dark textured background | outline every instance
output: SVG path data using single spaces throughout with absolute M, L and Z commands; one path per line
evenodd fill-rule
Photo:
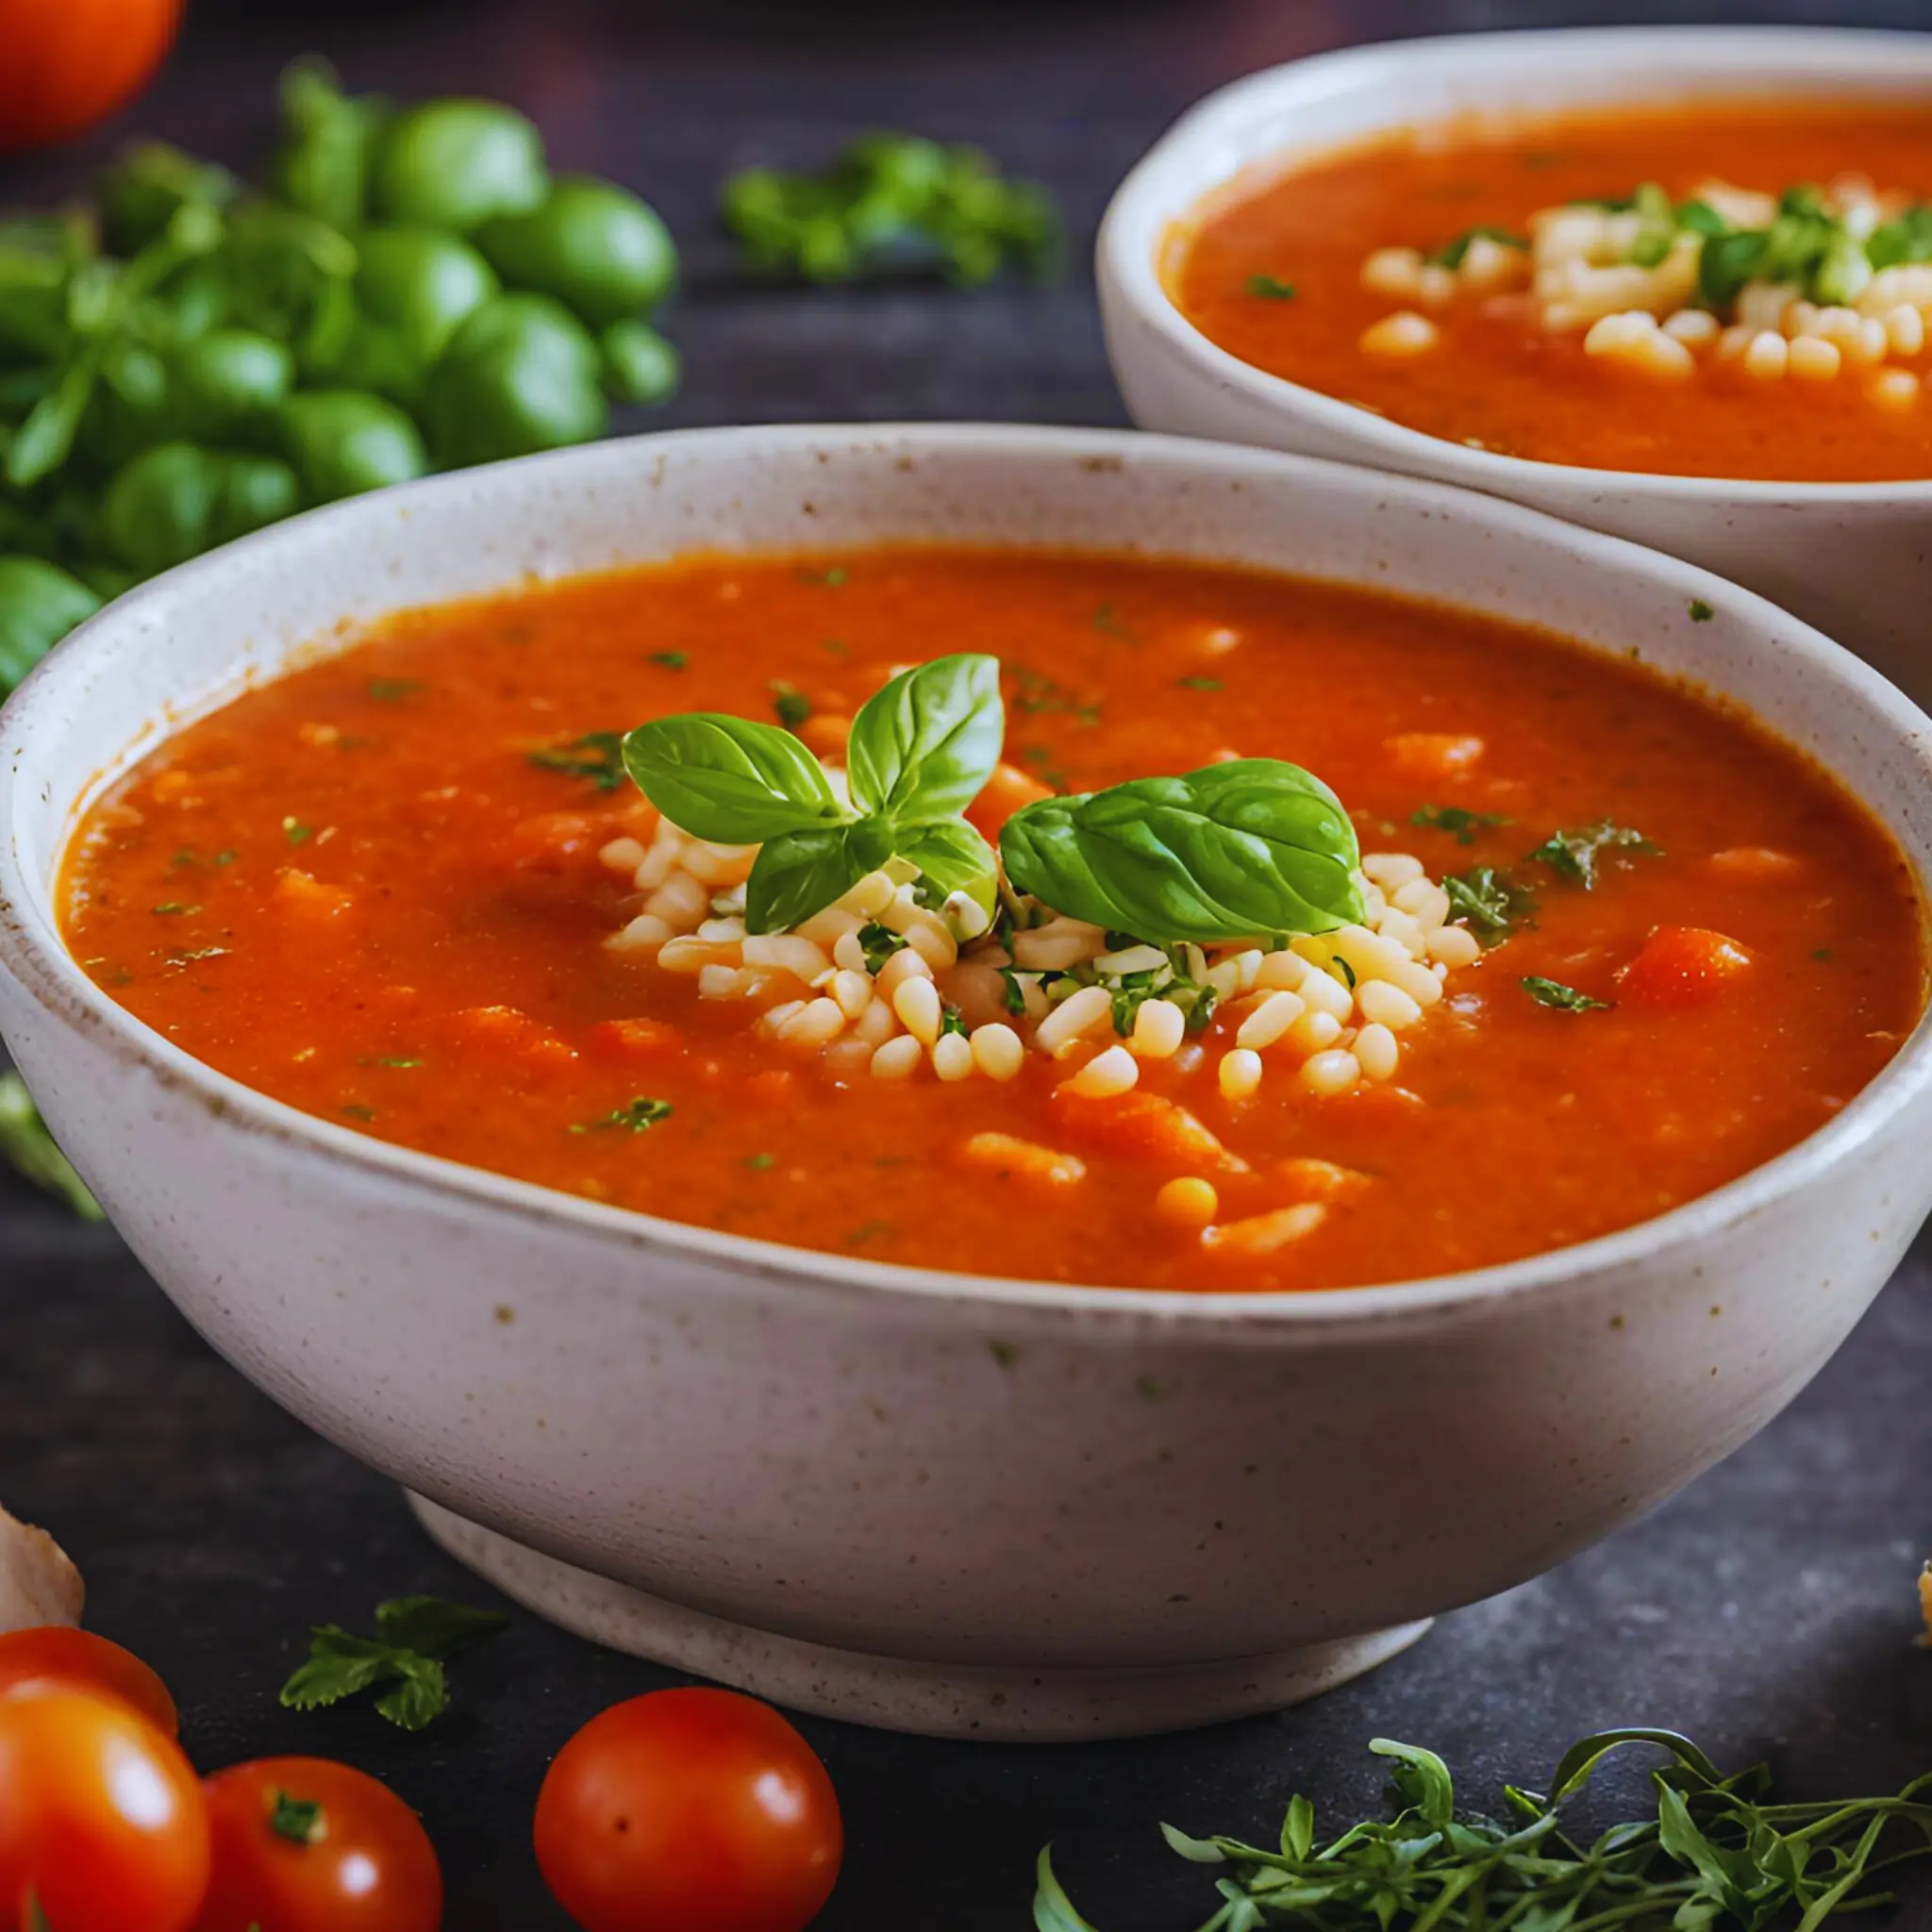
M 880 8 L 496 0 L 443 8 L 201 0 L 177 58 L 129 124 L 245 165 L 267 142 L 276 68 L 308 47 L 328 53 L 357 88 L 497 93 L 536 115 L 561 164 L 600 169 L 647 192 L 677 230 L 689 275 L 671 325 L 690 361 L 686 390 L 659 423 L 994 416 L 1094 425 L 1124 420 L 1103 359 L 1085 260 L 1100 207 L 1124 168 L 1190 98 L 1245 69 L 1354 39 L 1582 18 L 1575 10 L 1474 0 L 1298 6 L 1265 0 Z M 1143 1743 L 1031 1750 L 924 1742 L 808 1721 L 842 1795 L 851 1849 L 827 1931 L 1024 1927 L 1035 1850 L 1051 1837 L 1075 1900 L 1105 1932 L 1182 1932 L 1212 1907 L 1207 1879 L 1162 1850 L 1154 1823 L 1267 1835 L 1291 1789 L 1307 1788 L 1334 1817 L 1375 1799 L 1365 1740 L 1383 1732 L 1442 1749 L 1490 1804 L 1502 1778 L 1541 1781 L 1573 1735 L 1619 1721 L 1685 1727 L 1724 1759 L 1770 1753 L 1793 1796 L 1893 1788 L 1932 1763 L 1932 1658 L 1912 1649 L 1914 1570 L 1932 1543 L 1932 1245 L 1924 1242 L 1849 1347 L 1783 1420 L 1673 1506 L 1538 1583 L 1445 1620 L 1424 1644 L 1366 1681 L 1286 1715 Z M 89 1575 L 93 1624 L 149 1656 L 180 1694 L 189 1745 L 204 1766 L 275 1751 L 341 1755 L 389 1778 L 425 1815 L 445 1860 L 453 1929 L 559 1928 L 528 1854 L 527 1816 L 548 1757 L 575 1726 L 608 1703 L 671 1677 L 519 1619 L 510 1634 L 458 1666 L 458 1710 L 416 1740 L 361 1711 L 291 1716 L 274 1699 L 310 1621 L 363 1618 L 378 1597 L 419 1589 L 489 1600 L 416 1532 L 395 1491 L 271 1407 L 190 1333 L 118 1243 L 0 1174 L 0 1498 L 58 1531 Z M 811 162 L 852 131 L 882 125 L 977 141 L 1061 194 L 1073 233 L 1069 279 L 1055 291 L 780 292 L 741 286 L 708 217 L 718 176 L 742 161 Z M 1932 26 L 1932 5 L 1599 8 L 1599 19 L 1812 19 Z M 107 147 L 108 141 L 0 169 L 0 205 L 62 191 Z M 1932 1926 L 1931 1882 L 1912 1889 L 1893 1925 Z

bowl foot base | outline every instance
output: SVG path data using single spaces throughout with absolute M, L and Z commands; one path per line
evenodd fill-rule
M 1230 1660 L 1172 1667 L 1091 1670 L 934 1663 L 840 1650 L 735 1624 L 665 1601 L 548 1557 L 410 1493 L 409 1504 L 432 1539 L 457 1559 L 538 1615 L 591 1641 L 744 1690 L 793 1709 L 888 1730 L 987 1741 L 1068 1741 L 1157 1734 L 1283 1708 L 1340 1686 L 1399 1654 L 1428 1629 L 1427 1620 L 1367 1635 Z

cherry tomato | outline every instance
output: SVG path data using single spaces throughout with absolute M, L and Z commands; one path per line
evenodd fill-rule
M 0 153 L 62 140 L 85 131 L 126 103 L 148 81 L 175 37 L 181 14 L 181 0 L 6 0 L 0 7 Z
M 1654 930 L 1619 977 L 1619 1003 L 1629 1007 L 1671 1010 L 1703 1006 L 1721 994 L 1725 982 L 1750 970 L 1753 957 L 1739 943 L 1721 932 L 1692 927 L 1659 926 Z
M 177 1745 L 119 1698 L 99 1696 L 64 1685 L 36 1682 L 0 1697 L 0 1923 L 8 1932 L 26 1924 L 29 1898 L 55 1932 L 187 1932 L 208 1884 L 210 1840 L 208 1809 L 198 1780 Z
M 46 1626 L 0 1634 L 0 1696 L 25 1684 L 46 1682 L 107 1691 L 129 1705 L 172 1739 L 179 1733 L 175 1703 L 156 1672 L 125 1649 L 99 1636 L 66 1626 Z
M 213 1829 L 213 1877 L 193 1932 L 437 1932 L 442 1918 L 442 1879 L 437 1856 L 416 1814 L 382 1783 L 346 1765 L 315 1758 L 287 1757 L 250 1761 L 218 1773 L 205 1786 Z
M 799 1932 L 816 1917 L 833 1890 L 843 1854 L 842 1827 L 837 1799 L 824 1768 L 798 1732 L 772 1707 L 738 1693 L 694 1687 L 658 1692 L 617 1705 L 585 1725 L 559 1752 L 539 1794 L 534 1831 L 537 1859 L 552 1893 L 586 1932 Z

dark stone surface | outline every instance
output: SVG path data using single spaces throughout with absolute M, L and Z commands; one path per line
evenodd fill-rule
M 1572 17 L 1499 0 L 1292 6 L 1263 1 L 882 10 L 492 0 L 463 8 L 208 5 L 139 125 L 240 162 L 261 151 L 278 63 L 309 45 L 331 53 L 356 86 L 501 93 L 536 113 L 564 163 L 599 167 L 647 191 L 677 228 L 691 273 L 673 325 L 690 358 L 690 383 L 663 422 L 991 416 L 1100 424 L 1123 421 L 1103 360 L 1083 258 L 1110 184 L 1188 98 L 1241 70 L 1347 39 Z M 937 1932 L 1024 1925 L 1033 1855 L 1051 1837 L 1077 1902 L 1106 1932 L 1177 1932 L 1208 1913 L 1208 1883 L 1161 1849 L 1154 1823 L 1267 1834 L 1291 1790 L 1308 1789 L 1332 1819 L 1375 1800 L 1365 1740 L 1388 1733 L 1442 1749 L 1487 1803 L 1504 1777 L 1538 1782 L 1573 1735 L 1620 1721 L 1684 1727 L 1726 1760 L 1769 1752 L 1793 1796 L 1893 1788 L 1932 1763 L 1932 1659 L 1911 1649 L 1913 1572 L 1932 1541 L 1932 1248 L 1924 1241 L 1849 1347 L 1783 1420 L 1673 1505 L 1536 1584 L 1445 1620 L 1424 1644 L 1368 1680 L 1285 1715 L 1145 1743 L 1036 1750 L 929 1743 L 808 1721 L 844 1802 L 851 1850 L 827 1932 L 915 1925 Z M 190 1746 L 205 1766 L 282 1750 L 344 1756 L 386 1776 L 425 1814 L 448 1873 L 453 1927 L 558 1928 L 528 1853 L 528 1812 L 550 1753 L 594 1710 L 671 1677 L 520 1619 L 508 1635 L 458 1668 L 459 1708 L 426 1737 L 408 1740 L 364 1711 L 293 1717 L 274 1701 L 309 1621 L 362 1619 L 378 1597 L 417 1589 L 490 1599 L 418 1535 L 395 1491 L 280 1414 L 196 1340 L 116 1241 L 0 1175 L 0 1498 L 59 1533 L 90 1577 L 92 1623 L 148 1655 L 180 1694 Z M 884 125 L 974 139 L 1060 191 L 1072 223 L 1074 272 L 1058 291 L 776 293 L 740 286 L 708 219 L 716 176 L 742 159 L 809 160 L 850 131 Z M 0 204 L 59 192 L 108 143 L 0 169 Z M 1925 24 L 1926 7 L 1883 0 L 1856 8 L 1716 7 L 1696 15 Z M 1893 1924 L 1932 1925 L 1932 1888 L 1917 1886 Z M 1676 19 L 1688 9 L 1621 6 L 1597 17 Z

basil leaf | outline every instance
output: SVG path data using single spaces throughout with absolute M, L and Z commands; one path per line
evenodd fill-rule
M 981 791 L 998 760 L 1004 739 L 1004 707 L 999 691 L 999 659 L 986 655 L 955 655 L 918 667 L 892 679 L 862 706 L 853 721 L 847 746 L 848 780 L 854 806 L 861 811 L 883 814 L 904 823 L 925 823 L 961 813 Z
M 763 843 L 747 882 L 744 918 L 750 933 L 791 930 L 837 900 L 863 876 L 881 866 L 892 854 L 892 834 L 886 821 L 874 816 L 855 824 L 820 826 L 780 834 Z
M 973 826 L 961 820 L 900 828 L 894 842 L 895 854 L 917 865 L 941 899 L 957 891 L 968 893 L 991 922 L 997 901 L 997 862 L 991 847 Z
M 1271 934 L 1321 932 L 1361 920 L 1364 908 L 1353 874 L 1359 857 L 1354 826 L 1332 791 L 1308 773 L 1282 761 L 1246 758 L 1204 768 L 1184 776 L 1135 780 L 1102 792 L 1038 801 L 1008 819 L 1002 834 L 1002 854 L 1010 881 L 1062 914 L 1150 941 L 1212 942 Z
M 1520 983 L 1524 991 L 1538 1004 L 1554 1009 L 1576 1012 L 1609 1009 L 1609 1004 L 1559 982 L 1537 975 L 1522 977 Z
M 780 835 L 847 818 L 818 759 L 791 734 L 777 727 L 724 714 L 686 713 L 654 721 L 632 731 L 623 741 L 624 763 L 636 785 L 673 824 L 694 838 L 728 844 L 762 843 Z

